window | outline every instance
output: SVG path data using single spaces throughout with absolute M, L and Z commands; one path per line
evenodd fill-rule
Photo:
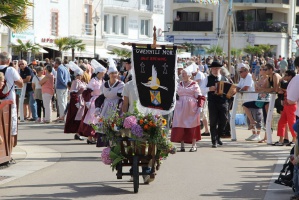
M 121 34 L 126 34 L 126 17 L 121 17 Z
M 206 12 L 205 15 L 205 21 L 208 21 L 208 14 L 210 13 Z
M 112 32 L 117 34 L 117 21 L 118 17 L 117 16 L 113 16 L 112 27 Z
M 84 7 L 84 18 L 85 28 L 84 26 L 85 34 L 87 35 L 91 35 L 92 33 L 92 18 L 91 14 L 92 10 L 92 5 L 85 4 Z
M 199 19 L 200 13 L 198 12 L 177 12 L 177 15 L 181 16 L 180 17 L 180 21 L 199 21 Z
M 51 12 L 51 35 L 56 36 L 58 36 L 58 12 Z
M 149 20 L 141 20 L 140 33 L 142 35 L 150 36 L 149 35 Z
M 108 33 L 109 31 L 109 26 L 108 28 L 109 22 L 109 15 L 104 15 L 104 32 Z
M 150 0 L 142 0 L 142 4 L 145 5 L 150 5 Z

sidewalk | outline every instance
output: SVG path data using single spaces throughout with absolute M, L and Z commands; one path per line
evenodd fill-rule
M 111 168 L 102 164 L 99 159 L 102 148 L 96 148 L 81 141 L 75 141 L 72 134 L 63 134 L 63 124 L 36 124 L 31 122 L 20 123 L 20 142 L 14 150 L 12 156 L 18 163 L 0 171 L 0 199 L 73 199 L 77 198 L 114 200 L 139 199 L 171 199 L 176 200 L 187 199 L 209 199 L 213 200 L 222 199 L 254 199 L 276 200 L 289 199 L 293 194 L 292 189 L 274 183 L 291 148 L 286 146 L 280 147 L 244 141 L 252 134 L 244 127 L 237 127 L 237 142 L 233 142 L 228 139 L 223 139 L 224 145 L 216 149 L 211 148 L 210 137 L 205 137 L 197 143 L 198 151 L 193 153 L 185 152 L 172 155 L 163 163 L 155 181 L 148 186 L 141 184 L 138 196 L 132 193 L 132 184 L 127 182 L 128 177 L 124 177 L 122 181 L 115 178 L 115 172 L 111 173 Z M 273 132 L 273 141 L 277 141 L 276 132 Z

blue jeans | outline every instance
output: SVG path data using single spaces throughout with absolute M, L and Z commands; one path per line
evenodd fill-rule
M 294 167 L 293 181 L 295 190 L 295 195 L 298 196 L 299 196 L 299 166 L 297 163 Z
M 32 114 L 32 118 L 36 120 L 38 118 L 37 113 L 37 104 L 33 96 L 34 92 L 33 91 L 29 91 L 31 92 L 28 92 L 29 99 L 29 103 Z

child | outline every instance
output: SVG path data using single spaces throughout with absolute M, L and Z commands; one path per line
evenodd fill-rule
M 290 198 L 294 200 L 299 200 L 299 147 L 298 143 L 299 139 L 298 137 L 299 137 L 298 131 L 299 133 L 299 120 L 297 120 L 293 126 L 293 128 L 295 132 L 297 135 L 297 139 L 295 147 L 294 158 L 292 159 L 291 160 L 294 165 L 293 182 L 295 190 L 295 195 Z

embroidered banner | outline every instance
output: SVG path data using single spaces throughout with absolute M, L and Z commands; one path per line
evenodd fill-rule
M 153 49 L 149 46 L 146 48 L 137 48 L 133 46 L 133 75 L 135 82 L 135 90 L 138 94 L 139 100 L 138 104 L 137 104 L 139 111 L 150 112 L 148 109 L 155 110 L 162 114 L 167 114 L 171 112 L 174 108 L 175 103 L 176 85 L 176 48 L 172 49 Z

